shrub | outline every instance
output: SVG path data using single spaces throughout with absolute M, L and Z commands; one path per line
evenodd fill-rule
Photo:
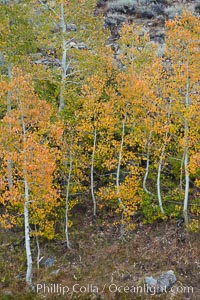
M 119 1 L 108 2 L 108 9 L 114 11 L 118 11 L 122 12 L 123 11 L 125 13 L 130 10 L 130 11 L 134 10 L 136 5 L 137 5 L 137 1 L 133 0 L 117 0 Z
M 166 7 L 164 10 L 165 15 L 167 15 L 169 19 L 173 19 L 177 16 L 180 16 L 182 14 L 183 8 L 183 7 L 179 5 L 174 5 L 176 6 Z

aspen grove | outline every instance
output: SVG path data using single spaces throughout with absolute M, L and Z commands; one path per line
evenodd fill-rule
M 27 267 L 26 279 L 27 285 L 32 285 L 33 270 L 32 239 L 36 239 L 38 247 L 38 268 L 40 263 L 39 241 L 45 239 L 62 239 L 66 241 L 67 247 L 71 247 L 70 232 L 73 222 L 75 207 L 81 203 L 94 220 L 101 219 L 102 215 L 113 213 L 114 218 L 113 223 L 119 225 L 121 235 L 135 227 L 134 216 L 140 212 L 143 223 L 151 223 L 157 220 L 162 220 L 183 218 L 188 229 L 199 231 L 200 199 L 200 90 L 199 82 L 200 66 L 199 38 L 200 34 L 199 18 L 187 12 L 165 23 L 165 50 L 163 55 L 158 55 L 158 44 L 151 41 L 149 36 L 142 26 L 125 23 L 122 27 L 118 42 L 120 53 L 120 64 L 115 60 L 113 51 L 106 43 L 110 32 L 103 27 L 103 18 L 93 15 L 95 1 L 79 1 L 78 10 L 75 1 L 57 1 L 53 7 L 46 1 L 28 1 L 10 4 L 1 4 L 0 51 L 1 60 L 0 101 L 0 143 L 1 147 L 0 160 L 0 226 L 9 230 L 16 228 L 24 230 Z M 38 56 L 38 52 L 44 53 L 51 63 L 47 64 Z M 74 29 L 69 29 L 69 24 L 74 23 L 79 20 Z

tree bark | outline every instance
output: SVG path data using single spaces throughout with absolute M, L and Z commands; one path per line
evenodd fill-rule
M 69 205 L 69 195 L 70 185 L 72 169 L 72 153 L 70 148 L 69 160 L 70 158 L 69 167 L 68 178 L 67 182 L 66 199 L 66 213 L 65 218 L 66 216 L 65 220 L 66 224 L 65 229 L 65 234 L 66 238 L 67 248 L 70 249 L 69 234 L 68 221 Z
M 96 149 L 96 145 L 97 133 L 96 128 L 95 126 L 94 133 L 93 149 L 92 153 L 91 170 L 91 192 L 93 203 L 93 216 L 96 217 L 96 200 L 94 192 L 94 158 Z
M 41 252 L 40 249 L 39 238 L 37 234 L 37 228 L 35 224 L 36 239 L 37 251 L 37 269 L 41 268 L 40 267 L 40 256 Z
M 183 155 L 181 160 L 180 175 L 180 190 L 183 191 L 183 169 L 185 157 L 185 152 L 184 150 Z
M 66 77 L 67 65 L 66 61 L 67 47 L 65 38 L 66 30 L 65 16 L 64 9 L 64 5 L 62 0 L 61 5 L 61 18 L 62 36 L 62 74 L 60 90 L 60 95 L 59 112 L 60 112 L 63 110 L 65 105 L 64 98 L 65 83 Z
M 122 154 L 124 142 L 125 129 L 127 113 L 126 111 L 123 122 L 122 123 L 122 132 L 120 148 L 118 160 L 117 173 L 116 178 L 116 182 L 117 194 L 121 193 L 120 192 L 120 182 L 119 184 L 120 172 L 121 164 Z M 118 199 L 119 204 L 122 205 L 123 210 L 124 212 L 125 207 L 120 197 Z
M 121 164 L 122 154 L 124 143 L 125 129 L 127 114 L 127 112 L 125 112 L 124 121 L 123 119 L 122 126 L 122 132 L 120 148 L 118 160 L 117 172 L 116 179 L 116 183 L 117 193 L 119 196 L 120 190 L 120 181 L 119 183 L 120 176 L 120 172 Z M 121 198 L 119 197 L 118 196 L 118 201 L 120 205 L 122 208 L 122 215 L 121 234 L 122 238 L 124 235 L 124 223 L 123 225 L 124 219 L 124 213 L 126 208 Z
M 30 242 L 30 238 L 29 219 L 29 211 L 28 207 L 29 203 L 29 195 L 28 184 L 25 176 L 24 180 L 25 190 L 25 200 L 26 200 L 24 204 L 24 216 L 25 234 L 25 243 L 27 262 L 27 266 L 26 279 L 26 283 L 29 285 L 33 284 L 32 283 L 32 258 Z
M 12 169 L 12 160 L 10 156 L 10 154 L 9 154 L 7 162 L 7 170 L 8 176 L 7 178 L 9 190 L 12 190 L 13 186 L 13 182 Z M 7 97 L 7 114 L 9 115 L 11 111 L 11 107 L 10 92 L 8 92 Z M 10 81 L 11 79 L 11 65 L 12 64 L 8 63 L 8 77 Z M 11 123 L 8 124 L 9 128 L 9 132 L 11 133 Z
M 147 153 L 146 168 L 145 174 L 143 180 L 143 188 L 146 193 L 150 195 L 154 195 L 147 189 L 146 184 L 149 172 L 150 158 L 150 146 L 152 134 L 152 130 L 149 135 L 149 137 L 147 143 Z
M 157 181 L 157 193 L 159 205 L 161 213 L 165 214 L 163 207 L 161 192 L 160 181 L 162 167 L 163 159 L 163 155 L 164 155 L 167 142 L 168 135 L 168 131 L 166 131 L 165 136 L 164 143 L 160 156 L 159 164 L 158 164 Z
M 28 207 L 29 203 L 29 189 L 27 175 L 27 164 L 26 153 L 27 152 L 23 153 L 24 157 L 23 173 L 24 181 L 24 192 L 25 196 L 24 209 L 24 216 L 25 236 L 25 243 L 27 262 L 26 282 L 28 285 L 32 285 L 32 258 L 30 241 L 30 237 L 29 218 L 29 211 Z M 22 127 L 23 139 L 24 149 L 26 145 L 26 128 L 24 120 L 23 111 L 21 111 L 21 121 Z
M 184 118 L 184 151 L 185 155 L 184 160 L 185 180 L 185 189 L 184 200 L 183 215 L 185 223 L 186 224 L 188 224 L 188 209 L 189 191 L 189 180 L 190 182 L 188 166 L 189 162 L 188 145 L 188 130 L 189 132 L 188 122 L 186 118 Z M 185 102 L 185 104 L 186 112 L 189 106 L 189 76 L 187 73 L 186 91 Z M 188 63 L 187 65 L 187 71 L 188 73 Z
M 188 224 L 188 208 L 189 192 L 189 175 L 188 168 L 189 158 L 188 153 L 188 149 L 186 146 L 185 151 L 184 167 L 185 169 L 185 189 L 184 202 L 183 215 L 185 223 L 186 224 Z

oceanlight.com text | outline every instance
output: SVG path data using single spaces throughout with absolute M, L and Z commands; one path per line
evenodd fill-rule
M 105 284 L 101 287 L 93 284 L 87 284 L 83 285 L 79 284 L 75 284 L 71 286 L 55 283 L 48 284 L 44 283 L 38 283 L 36 286 L 37 293 L 42 294 L 49 294 L 66 295 L 72 293 L 76 293 L 87 294 L 89 293 L 102 294 L 107 291 L 112 294 L 116 293 L 127 294 L 150 294 L 154 295 L 158 293 L 165 293 L 182 294 L 186 294 L 184 293 L 190 294 L 194 293 L 194 288 L 191 286 L 183 286 L 181 285 L 172 287 L 167 290 L 166 287 L 163 287 L 162 290 L 160 288 L 149 286 L 147 284 L 135 286 L 133 285 L 127 286 L 129 285 L 118 285 L 114 283 L 109 284 Z

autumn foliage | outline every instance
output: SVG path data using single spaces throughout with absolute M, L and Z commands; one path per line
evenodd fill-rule
M 162 57 L 158 56 L 158 45 L 152 42 L 143 28 L 137 25 L 124 24 L 118 42 L 120 67 L 114 59 L 112 50 L 101 43 L 107 39 L 107 32 L 102 30 L 99 36 L 90 37 L 93 33 L 92 24 L 100 25 L 96 18 L 91 15 L 84 29 L 78 24 L 80 30 L 76 37 L 87 41 L 89 46 L 82 50 L 68 47 L 72 37 L 72 32 L 62 31 L 62 41 L 52 38 L 52 23 L 63 16 L 58 14 L 59 10 L 55 7 L 50 9 L 50 13 L 40 18 L 40 23 L 48 32 L 52 48 L 58 49 L 56 54 L 61 62 L 64 53 L 70 72 L 67 76 L 62 76 L 67 66 L 45 66 L 41 64 L 35 65 L 32 58 L 35 50 L 35 41 L 31 41 L 29 54 L 16 44 L 15 52 L 5 41 L 8 23 L 6 18 L 2 25 L 3 39 L 0 46 L 4 52 L 4 66 L 1 70 L 0 95 L 1 118 L 0 131 L 1 152 L 0 157 L 0 192 L 1 226 L 8 228 L 25 226 L 23 211 L 28 207 L 28 220 L 30 227 L 30 236 L 44 237 L 50 239 L 61 237 L 68 240 L 68 229 L 73 225 L 74 213 L 77 204 L 83 205 L 96 218 L 102 219 L 100 215 L 108 212 L 114 219 L 114 224 L 120 224 L 122 231 L 134 228 L 133 218 L 139 210 L 143 222 L 152 222 L 157 219 L 164 219 L 184 216 L 189 228 L 197 231 L 199 226 L 198 222 L 200 199 L 200 143 L 199 82 L 200 66 L 199 43 L 199 18 L 185 12 L 179 17 L 166 23 L 165 52 Z M 37 35 L 40 47 L 47 47 L 43 31 Z M 76 14 L 81 15 L 85 5 L 83 0 Z M 63 237 L 63 224 L 67 228 Z M 59 101 L 62 97 L 62 105 L 59 109 Z M 12 26 L 11 31 L 17 28 Z

